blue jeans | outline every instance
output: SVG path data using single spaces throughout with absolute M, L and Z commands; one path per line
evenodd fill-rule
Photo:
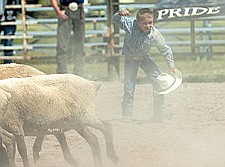
M 133 111 L 134 94 L 138 69 L 139 67 L 143 69 L 145 73 L 151 80 L 153 85 L 153 107 L 154 115 L 157 116 L 161 116 L 162 114 L 162 109 L 164 101 L 164 95 L 161 95 L 154 93 L 154 91 L 159 89 L 159 85 L 157 84 L 156 79 L 161 72 L 153 60 L 152 60 L 148 57 L 143 58 L 143 60 L 135 60 L 127 56 L 125 59 L 125 62 L 124 67 L 125 71 L 124 76 L 125 74 L 124 83 L 124 93 L 122 105 L 123 117 L 129 116 L 133 116 Z
M 14 35 L 16 30 L 16 25 L 9 25 L 5 26 L 0 26 L 0 34 L 3 30 L 4 35 Z M 13 46 L 13 41 L 14 43 L 13 39 L 3 39 L 1 40 L 1 44 L 3 44 L 5 46 Z M 13 50 L 4 50 L 4 56 L 12 56 L 13 54 Z M 3 63 L 5 64 L 12 63 L 12 60 L 4 60 Z
M 68 17 L 68 20 L 58 19 L 57 40 L 57 56 L 56 54 L 57 60 L 57 73 L 67 73 L 67 70 L 68 58 L 71 57 L 74 65 L 73 73 L 81 76 L 83 75 L 84 61 L 85 52 L 84 51 L 84 45 L 85 29 L 84 18 L 80 18 L 80 13 L 82 9 L 79 8 L 76 12 L 73 12 L 66 8 L 66 13 Z M 73 32 L 73 34 L 70 33 Z

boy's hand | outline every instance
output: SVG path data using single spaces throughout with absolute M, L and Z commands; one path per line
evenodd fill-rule
M 117 13 L 121 16 L 129 16 L 130 14 L 131 13 L 127 10 L 124 10 Z
M 170 69 L 174 74 L 176 71 L 176 67 L 170 67 Z

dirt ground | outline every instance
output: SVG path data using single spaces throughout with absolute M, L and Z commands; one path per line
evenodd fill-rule
M 108 120 L 112 123 L 113 128 L 115 149 L 120 159 L 119 165 L 114 165 L 106 155 L 105 146 L 105 142 L 102 134 L 98 131 L 91 129 L 99 138 L 100 146 L 101 144 L 102 159 L 105 167 L 225 167 L 225 97 L 224 93 L 225 83 L 184 83 L 175 91 L 165 96 L 165 112 L 168 117 L 163 123 L 154 123 L 148 121 L 152 114 L 152 86 L 149 84 L 138 84 L 135 91 L 134 122 L 129 123 L 121 121 L 121 103 L 123 92 L 123 83 L 119 82 L 103 82 L 100 90 L 98 93 L 96 101 L 96 113 L 101 119 Z M 32 146 L 34 141 L 34 137 L 26 137 L 29 157 L 32 167 L 70 167 L 63 158 L 59 144 L 53 136 L 47 136 L 44 141 L 40 160 L 34 164 L 32 158 Z M 89 145 L 74 131 L 69 131 L 66 134 L 71 151 L 81 167 L 94 167 L 93 160 Z M 17 151 L 16 162 L 18 167 L 22 166 L 22 161 Z

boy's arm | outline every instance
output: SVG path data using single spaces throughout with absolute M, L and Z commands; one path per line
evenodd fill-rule
M 155 28 L 154 27 L 154 31 L 155 35 L 154 33 L 155 38 L 154 43 L 155 45 L 163 56 L 164 56 L 172 72 L 175 72 L 175 68 L 176 70 L 173 57 L 173 53 L 171 47 L 167 45 L 164 38 L 159 31 Z
M 130 14 L 131 13 L 127 10 L 122 10 L 124 11 L 119 11 L 115 13 L 112 17 L 112 20 L 113 24 L 117 25 L 120 28 L 126 31 L 130 31 L 129 30 L 133 22 L 133 20 L 129 18 L 123 16 L 129 16 Z

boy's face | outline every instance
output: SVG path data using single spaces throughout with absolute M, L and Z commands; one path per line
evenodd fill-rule
M 138 24 L 140 28 L 143 32 L 149 32 L 151 27 L 152 25 L 153 27 L 153 17 L 141 17 L 143 18 L 139 18 L 137 21 Z

